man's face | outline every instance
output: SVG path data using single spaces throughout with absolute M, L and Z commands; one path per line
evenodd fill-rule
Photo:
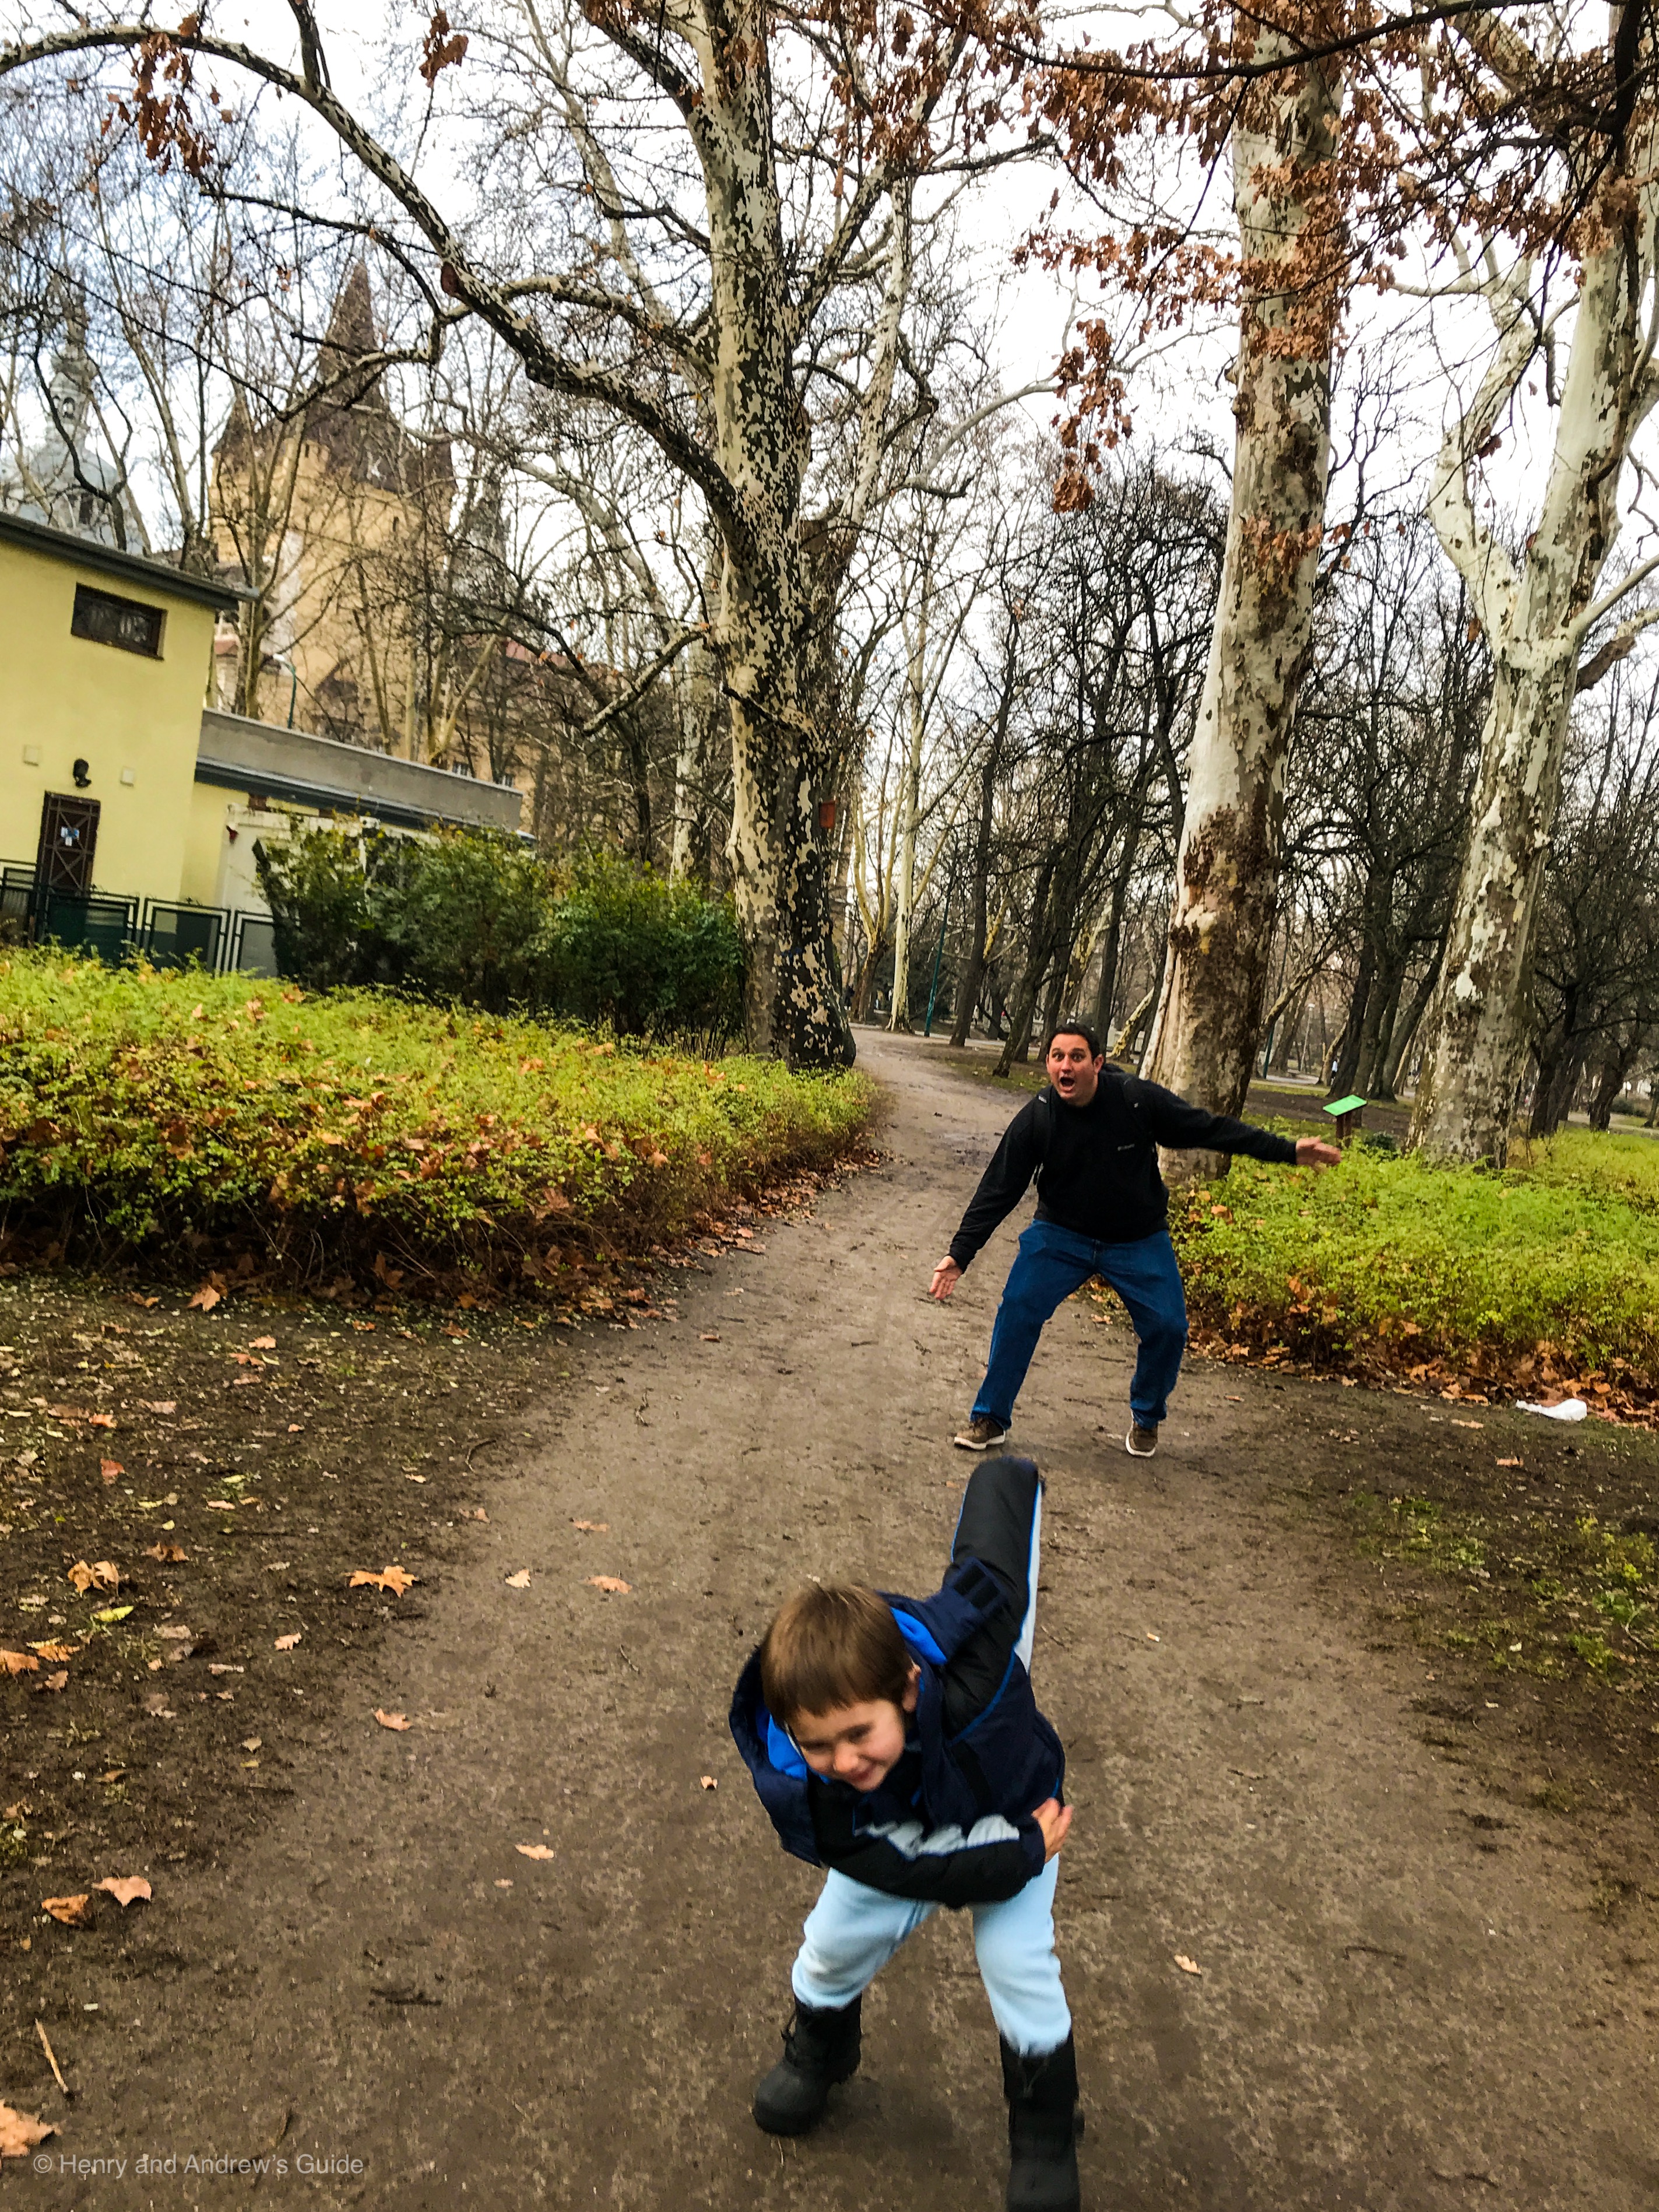
M 1062 1031 L 1054 1037 L 1047 1056 L 1046 1069 L 1051 1085 L 1063 1101 L 1081 1106 L 1089 1103 L 1095 1093 L 1104 1056 L 1094 1056 L 1085 1038 L 1078 1034 Z
M 864 1793 L 877 1789 L 905 1751 L 906 1716 L 915 1711 L 918 1692 L 918 1670 L 914 1668 L 901 1705 L 886 1699 L 866 1700 L 818 1714 L 798 1714 L 789 1732 L 811 1771 L 823 1778 L 836 1778 Z

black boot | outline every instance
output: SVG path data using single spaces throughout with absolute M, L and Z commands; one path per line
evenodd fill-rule
M 784 2057 L 758 2082 L 752 2113 L 760 2128 L 775 2135 L 792 2136 L 805 2132 L 823 2117 L 831 2086 L 849 2078 L 858 2068 L 860 2052 L 860 1998 L 841 2008 L 814 2008 L 797 2001 L 790 2024 L 784 2033 Z
M 1009 2105 L 1011 2166 L 1006 2200 L 1006 2212 L 1079 2212 L 1080 2191 L 1075 2148 L 1078 2093 L 1073 2040 L 1069 2038 L 1053 2051 L 1022 2057 L 1005 2039 L 1000 2043 L 1005 2087 Z

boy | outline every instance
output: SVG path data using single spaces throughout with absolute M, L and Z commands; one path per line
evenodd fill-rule
M 854 1587 L 809 1585 L 785 1603 L 740 1677 L 730 1714 L 732 1735 L 787 1850 L 830 1869 L 793 1968 L 794 2008 L 782 2059 L 757 2085 L 753 2113 L 761 2127 L 779 2135 L 801 2134 L 823 2117 L 830 2089 L 859 2065 L 860 1994 L 897 1948 L 939 1905 L 973 1911 L 976 1956 L 1000 2035 L 1012 2144 L 1007 2212 L 1079 2212 L 1073 2030 L 1053 1942 L 1056 1862 L 1073 1816 L 1060 1802 L 1065 1755 L 1054 1729 L 1036 1708 L 1030 1684 L 1042 1488 L 1033 1462 L 1006 1455 L 983 1462 L 968 1483 L 943 1588 L 919 1601 Z

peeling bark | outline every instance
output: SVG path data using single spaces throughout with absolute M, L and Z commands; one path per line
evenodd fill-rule
M 1303 65 L 1259 81 L 1247 97 L 1234 137 L 1234 198 L 1240 229 L 1242 301 L 1234 410 L 1237 427 L 1231 505 L 1220 590 L 1194 741 L 1163 988 L 1145 1069 L 1151 1077 L 1215 1111 L 1239 1112 L 1248 1089 L 1264 1000 L 1277 902 L 1285 763 L 1302 684 L 1311 659 L 1314 585 L 1323 531 L 1329 465 L 1331 364 L 1337 288 L 1323 271 L 1335 260 L 1333 167 L 1340 122 L 1342 83 L 1332 64 Z M 1165 1165 L 1176 1178 L 1216 1170 L 1210 1155 L 1176 1154 Z M 1263 31 L 1256 49 L 1261 61 L 1295 51 L 1289 39 Z
M 1492 655 L 1494 678 L 1472 805 L 1469 836 L 1430 1020 L 1431 1043 L 1413 1115 L 1410 1142 L 1437 1158 L 1503 1161 L 1528 1042 L 1527 970 L 1542 875 L 1560 792 L 1567 731 L 1583 638 L 1635 577 L 1598 602 L 1599 583 L 1619 532 L 1618 486 L 1632 439 L 1656 396 L 1648 319 L 1655 261 L 1655 192 L 1650 179 L 1622 222 L 1608 219 L 1597 249 L 1585 255 L 1554 446 L 1538 522 L 1516 563 L 1478 522 L 1468 479 L 1473 462 L 1535 351 L 1536 327 L 1517 281 L 1501 306 L 1498 346 L 1474 406 L 1444 441 L 1429 510 L 1445 551 L 1466 579 Z

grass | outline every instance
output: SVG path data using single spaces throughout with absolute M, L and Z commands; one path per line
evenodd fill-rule
M 712 1063 L 520 1020 L 452 1012 L 368 992 L 308 996 L 295 988 L 23 953 L 0 960 L 0 1237 L 50 1256 L 156 1254 L 242 1244 L 258 1266 L 307 1276 L 339 1265 L 391 1275 L 463 1267 L 498 1280 L 550 1281 L 585 1253 L 642 1251 L 781 1177 L 823 1165 L 853 1146 L 867 1119 L 873 1093 L 865 1079 L 797 1076 L 774 1061 L 734 1057 Z
M 1602 1401 L 1626 1407 L 1659 1399 L 1659 1151 L 1649 1139 L 1568 1131 L 1546 1144 L 1521 1147 L 1505 1173 L 1446 1168 L 1364 1146 L 1351 1148 L 1340 1169 L 1322 1174 L 1237 1161 L 1224 1182 L 1177 1193 L 1171 1212 L 1195 1317 L 1243 1348 L 1344 1368 L 1376 1378 L 1524 1391 L 1571 1384 Z

